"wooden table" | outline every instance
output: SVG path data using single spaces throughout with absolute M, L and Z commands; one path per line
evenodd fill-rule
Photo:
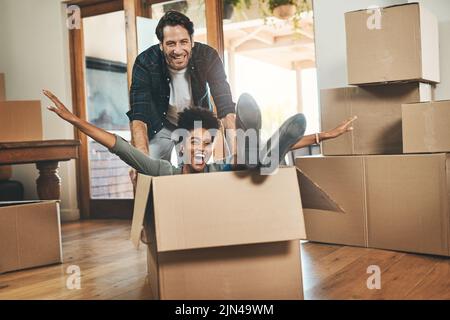
M 60 199 L 61 180 L 58 174 L 59 162 L 78 158 L 78 148 L 80 144 L 80 140 L 47 140 L 43 141 L 13 142 L 0 142 L 0 165 L 35 163 L 40 175 L 36 181 L 38 195 L 41 200 L 51 200 Z

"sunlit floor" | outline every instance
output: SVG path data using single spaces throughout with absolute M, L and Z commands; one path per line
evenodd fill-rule
M 63 225 L 63 240 L 64 264 L 43 267 L 0 275 L 0 299 L 150 299 L 151 295 L 146 279 L 146 252 L 142 246 L 140 250 L 135 250 L 129 239 L 130 221 L 114 220 L 94 220 L 72 223 Z M 305 299 L 450 299 L 450 259 L 446 258 L 409 254 L 389 251 L 312 243 L 304 242 L 302 246 L 302 262 Z M 81 271 L 81 290 L 69 290 L 65 284 L 69 276 L 66 272 L 70 265 L 77 265 Z M 379 266 L 381 273 L 381 289 L 368 289 L 367 280 L 372 274 L 367 272 L 368 266 Z

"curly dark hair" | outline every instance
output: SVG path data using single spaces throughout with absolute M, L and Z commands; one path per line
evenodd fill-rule
M 178 113 L 179 117 L 178 122 L 178 127 L 189 131 L 194 129 L 194 121 L 201 121 L 202 128 L 209 130 L 210 129 L 219 129 L 220 125 L 219 121 L 215 114 L 207 109 L 195 107 L 195 108 L 186 109 Z
M 169 26 L 175 26 L 179 25 L 185 28 L 188 32 L 191 39 L 194 32 L 194 26 L 192 21 L 185 15 L 179 12 L 174 10 L 169 10 L 171 11 L 167 11 L 159 21 L 155 32 L 157 37 L 160 42 L 163 42 L 163 31 L 164 27 Z

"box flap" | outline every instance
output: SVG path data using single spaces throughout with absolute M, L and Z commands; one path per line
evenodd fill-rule
M 303 208 L 312 209 L 331 211 L 345 213 L 345 210 L 337 203 L 317 184 L 308 177 L 303 171 L 296 167 L 300 189 Z
M 24 201 L 0 201 L 0 207 L 20 206 L 27 205 L 31 204 L 44 203 L 60 202 L 60 200 L 26 200 Z
M 139 249 L 139 244 L 140 242 L 142 229 L 148 200 L 151 190 L 152 177 L 142 174 L 138 174 L 134 205 L 131 232 L 130 238 L 135 247 Z
M 305 238 L 304 224 L 296 168 L 279 168 L 276 174 L 268 176 L 262 176 L 255 172 L 246 171 L 183 175 L 153 178 L 152 186 L 157 246 L 159 252 L 189 249 L 294 240 Z

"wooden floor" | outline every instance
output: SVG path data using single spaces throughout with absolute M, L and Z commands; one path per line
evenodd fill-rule
M 0 299 L 150 299 L 150 292 L 146 283 L 146 253 L 143 246 L 137 252 L 129 241 L 130 221 L 97 220 L 63 224 L 63 240 L 64 264 L 38 268 L 0 275 Z M 302 262 L 305 299 L 450 299 L 450 259 L 371 249 L 309 243 L 302 243 Z M 81 272 L 81 290 L 67 290 L 66 285 L 67 276 L 66 271 L 69 265 L 79 265 Z M 368 290 L 366 283 L 369 275 L 366 268 L 371 265 L 378 265 L 381 270 L 381 290 Z

